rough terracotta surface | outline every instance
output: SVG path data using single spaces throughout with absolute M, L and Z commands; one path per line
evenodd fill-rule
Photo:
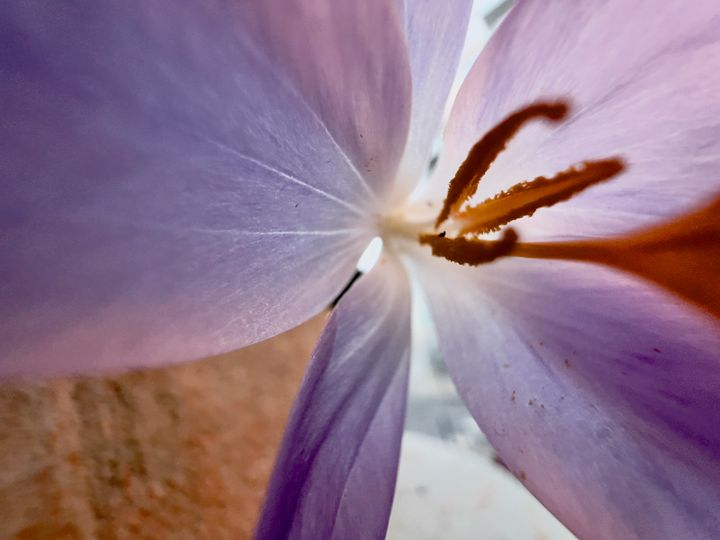
M 175 367 L 108 378 L 64 379 L 38 384 L 0 385 L 0 539 L 198 539 L 240 539 L 250 537 L 288 411 L 313 347 L 324 323 L 322 315 L 301 327 L 269 341 L 229 354 Z

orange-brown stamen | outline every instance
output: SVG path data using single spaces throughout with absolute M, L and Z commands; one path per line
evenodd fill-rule
M 560 101 L 555 103 L 540 102 L 524 108 L 512 114 L 490 131 L 475 144 L 449 184 L 448 193 L 435 223 L 436 229 L 441 224 L 467 200 L 474 195 L 481 179 L 496 158 L 505 148 L 508 142 L 525 123 L 533 119 L 544 118 L 553 121 L 559 121 L 565 117 L 569 109 L 569 105 L 565 102 Z
M 432 248 L 432 254 L 463 265 L 475 266 L 493 261 L 501 257 L 509 255 L 512 251 L 517 238 L 516 234 L 512 229 L 508 229 L 499 241 L 489 241 L 474 239 L 467 239 L 462 237 L 454 238 L 448 238 L 443 234 L 422 234 L 419 238 L 421 244 L 428 245 Z
M 506 256 L 545 259 L 557 259 L 600 264 L 630 273 L 652 282 L 720 318 L 720 197 L 715 198 L 709 205 L 657 226 L 614 238 L 593 240 L 535 243 L 521 243 L 513 229 L 506 229 L 502 238 L 495 241 L 467 238 L 461 235 L 491 232 L 516 219 L 532 215 L 538 209 L 567 200 L 584 189 L 618 175 L 625 167 L 621 158 L 587 161 L 582 169 L 568 169 L 551 178 L 540 177 L 530 182 L 523 182 L 476 206 L 459 212 L 464 202 L 474 195 L 481 178 L 515 132 L 529 119 L 541 116 L 558 121 L 565 116 L 568 107 L 561 102 L 556 104 L 537 104 L 516 112 L 490 132 L 477 143 L 450 183 L 445 203 L 436 221 L 436 228 L 451 216 L 461 237 L 449 238 L 444 234 L 420 234 L 419 243 L 432 246 L 432 254 L 460 264 L 479 265 Z
M 621 158 L 612 158 L 604 160 L 584 162 L 581 169 L 571 168 L 556 175 L 549 179 L 541 176 L 530 182 L 522 182 L 476 206 L 467 209 L 453 216 L 454 221 L 460 225 L 460 234 L 473 233 L 480 234 L 498 230 L 502 226 L 516 219 L 533 215 L 539 208 L 552 206 L 559 202 L 567 200 L 587 188 L 616 176 L 623 170 L 624 166 Z

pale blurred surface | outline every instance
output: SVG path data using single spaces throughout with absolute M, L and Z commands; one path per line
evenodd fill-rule
M 292 331 L 252 347 L 218 357 L 179 366 L 109 378 L 63 379 L 41 384 L 0 385 L 0 539 L 83 539 L 241 539 L 250 537 L 289 409 L 325 317 L 321 315 Z
M 574 540 L 574 536 L 558 521 L 508 472 L 493 462 L 460 445 L 449 443 L 427 435 L 408 431 L 404 435 L 397 489 L 388 532 L 387 540 Z

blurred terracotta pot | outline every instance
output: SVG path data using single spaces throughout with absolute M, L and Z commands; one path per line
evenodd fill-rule
M 293 397 L 325 318 L 322 314 L 297 329 L 257 345 L 228 354 L 174 367 L 107 378 L 63 379 L 40 383 L 0 385 L 0 539 L 122 539 L 126 538 L 167 539 L 234 539 L 250 537 Z

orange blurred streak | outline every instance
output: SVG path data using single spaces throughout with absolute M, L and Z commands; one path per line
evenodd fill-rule
M 617 238 L 583 241 L 536 243 L 515 243 L 511 255 L 530 258 L 574 260 L 600 264 L 628 272 L 652 282 L 720 318 L 720 195 L 708 205 L 674 219 L 666 223 Z

